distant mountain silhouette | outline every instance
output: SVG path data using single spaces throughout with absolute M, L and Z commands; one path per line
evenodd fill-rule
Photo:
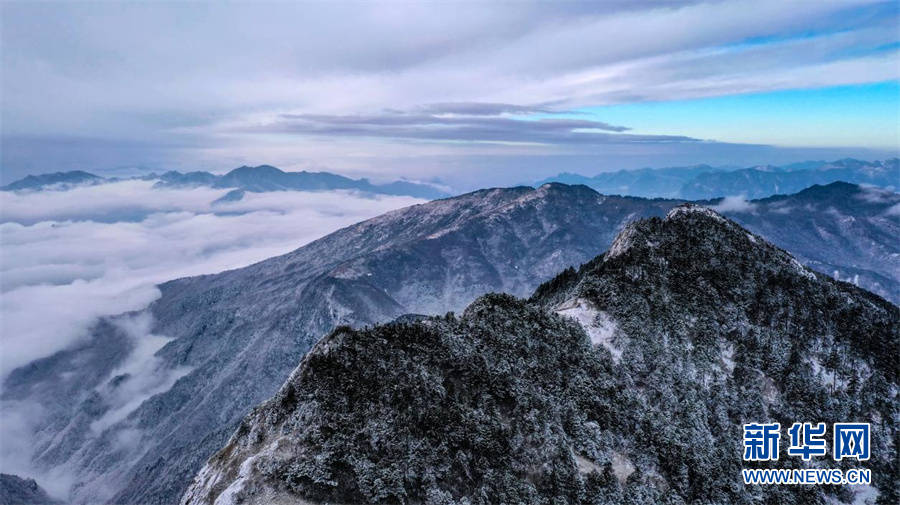
M 269 165 L 261 165 L 256 167 L 244 166 L 234 169 L 222 176 L 202 171 L 187 172 L 169 171 L 160 175 L 154 174 L 132 178 L 143 180 L 156 180 L 155 188 L 211 187 L 216 188 L 232 188 L 252 192 L 291 191 L 355 190 L 368 193 L 403 196 L 411 196 L 430 200 L 445 197 L 449 194 L 431 185 L 404 181 L 398 181 L 382 184 L 373 184 L 367 179 L 354 179 L 327 172 L 286 172 Z M 77 186 L 119 182 L 121 178 L 106 178 L 81 171 L 70 171 L 51 174 L 31 175 L 0 188 L 5 191 L 67 190 Z M 227 195 L 218 201 L 233 201 L 236 197 Z
M 848 158 L 831 162 L 819 161 L 809 161 L 782 166 L 759 166 L 746 168 L 718 167 L 703 165 L 652 169 L 624 170 L 599 174 L 593 177 L 564 173 L 536 182 L 536 186 L 549 182 L 559 182 L 569 184 L 584 184 L 604 194 L 616 194 L 648 197 L 679 198 L 694 200 L 739 195 L 749 198 L 762 198 L 777 194 L 792 194 L 815 184 L 827 184 L 838 181 L 896 189 L 900 182 L 900 162 L 897 158 L 872 162 Z
M 56 189 L 68 189 L 75 186 L 82 185 L 99 184 L 105 182 L 105 178 L 83 171 L 69 171 L 36 175 L 30 175 L 0 188 L 0 190 L 7 191 L 40 190 L 53 188 Z

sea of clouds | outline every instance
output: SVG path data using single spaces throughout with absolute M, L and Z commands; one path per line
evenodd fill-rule
M 157 189 L 148 181 L 126 181 L 105 185 L 81 187 L 66 191 L 48 191 L 25 193 L 0 192 L 0 334 L 0 377 L 5 377 L 13 369 L 66 348 L 86 336 L 87 329 L 98 317 L 142 309 L 159 296 L 156 284 L 179 277 L 212 273 L 240 267 L 289 251 L 339 228 L 420 201 L 410 197 L 364 195 L 345 191 L 248 193 L 240 202 L 211 203 L 228 191 L 208 188 L 182 189 Z
M 22 193 L 0 192 L 0 390 L 10 371 L 82 342 L 97 318 L 142 310 L 160 296 L 157 284 L 179 277 L 213 273 L 240 267 L 290 251 L 332 231 L 394 209 L 422 202 L 412 197 L 372 195 L 344 191 L 248 193 L 238 202 L 212 203 L 229 191 L 209 188 L 155 189 L 152 182 L 134 180 L 68 190 Z M 166 369 L 154 355 L 171 338 L 151 333 L 152 322 L 148 313 L 140 312 L 111 319 L 133 340 L 133 351 L 112 375 L 128 374 L 132 379 L 115 391 L 97 390 L 110 406 L 109 412 L 90 426 L 95 435 L 123 419 L 150 396 L 168 389 L 190 369 Z M 66 465 L 50 469 L 33 467 L 30 456 L 36 441 L 35 427 L 47 415 L 38 398 L 3 401 L 0 410 L 0 471 L 36 478 L 53 496 L 65 498 L 75 476 Z M 118 443 L 130 451 L 140 435 L 121 429 Z

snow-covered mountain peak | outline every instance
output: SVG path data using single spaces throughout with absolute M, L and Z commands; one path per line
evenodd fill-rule
M 750 241 L 748 232 L 728 220 L 690 211 L 671 219 L 649 218 L 625 227 L 635 240 L 611 261 L 596 258 L 547 282 L 528 301 L 504 294 L 484 294 L 462 312 L 356 330 L 342 326 L 324 338 L 305 358 L 277 394 L 248 415 L 228 442 L 199 473 L 181 501 L 183 505 L 234 503 L 473 503 L 687 503 L 702 493 L 726 504 L 750 501 L 836 501 L 843 490 L 794 486 L 755 488 L 736 485 L 742 461 L 736 437 L 743 423 L 761 419 L 786 424 L 811 412 L 828 424 L 848 417 L 873 424 L 872 468 L 891 469 L 896 427 L 878 421 L 896 413 L 897 400 L 885 392 L 897 386 L 896 360 L 900 308 L 850 285 L 799 271 L 791 256 L 762 241 Z M 877 492 L 890 496 L 896 483 L 877 481 Z M 848 399 L 843 405 L 831 400 L 835 390 Z
M 673 208 L 666 214 L 666 219 L 671 220 L 689 217 L 696 217 L 700 216 L 704 217 L 708 217 L 718 221 L 723 221 L 724 219 L 719 213 L 707 207 L 692 203 L 686 203 Z

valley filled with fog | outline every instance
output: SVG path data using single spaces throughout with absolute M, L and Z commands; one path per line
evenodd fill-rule
M 175 189 L 152 188 L 153 182 L 133 180 L 98 186 L 84 186 L 65 191 L 45 191 L 22 193 L 0 192 L 0 267 L 4 344 L 0 372 L 4 378 L 12 369 L 60 350 L 78 340 L 97 317 L 143 309 L 160 295 L 155 284 L 180 277 L 214 273 L 243 266 L 290 251 L 343 226 L 422 201 L 411 197 L 374 195 L 343 191 L 251 193 L 238 202 L 212 203 L 228 191 L 209 188 Z

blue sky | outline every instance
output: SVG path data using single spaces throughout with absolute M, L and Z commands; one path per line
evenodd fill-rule
M 900 83 L 893 81 L 811 89 L 797 89 L 721 96 L 690 100 L 656 101 L 581 108 L 578 112 L 606 122 L 629 125 L 636 133 L 661 134 L 675 131 L 687 136 L 729 142 L 795 147 L 861 147 L 891 150 L 900 147 Z
M 566 170 L 594 174 L 607 170 L 692 163 L 741 165 L 848 157 L 875 159 L 898 155 L 900 18 L 897 1 L 845 0 L 608 0 L 601 2 L 367 2 L 363 3 L 213 2 L 2 2 L 0 66 L 0 183 L 34 172 L 81 169 L 110 175 L 174 169 L 222 172 L 241 164 L 272 164 L 288 170 L 322 170 L 375 179 L 440 180 L 459 189 L 516 183 Z

